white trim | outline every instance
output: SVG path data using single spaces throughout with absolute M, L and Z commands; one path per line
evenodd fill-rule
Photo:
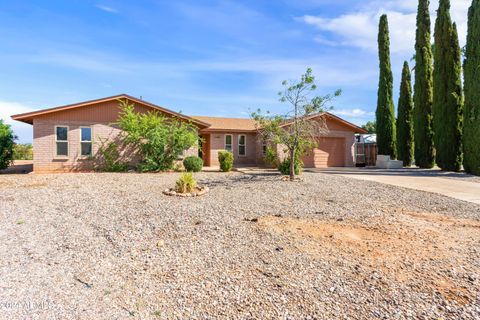
M 233 153 L 233 135 L 231 134 L 224 134 L 224 149 Z M 230 150 L 228 149 L 227 148 L 226 137 L 229 136 L 230 136 L 231 140 L 230 146 Z
M 70 155 L 70 148 L 69 137 L 70 129 L 68 125 L 55 125 L 54 128 L 54 158 L 57 159 L 68 159 Z M 67 144 L 67 155 L 58 155 L 57 152 L 57 142 L 66 142 Z M 57 128 L 67 128 L 67 140 L 57 140 Z
M 245 157 L 247 154 L 247 138 L 245 134 L 239 134 L 237 139 L 238 155 L 238 156 L 243 157 Z M 240 154 L 240 139 L 243 135 L 244 139 L 244 144 L 242 145 L 244 148 L 244 154 Z
M 93 127 L 91 126 L 79 126 L 79 140 L 80 148 L 79 157 L 84 159 L 89 157 L 93 156 Z M 82 143 L 90 143 L 91 145 L 91 154 L 89 155 L 82 155 Z M 90 129 L 90 139 L 88 142 L 87 140 L 83 141 L 82 138 L 82 130 L 83 128 L 87 128 Z

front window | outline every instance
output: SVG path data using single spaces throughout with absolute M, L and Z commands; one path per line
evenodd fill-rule
M 81 156 L 83 157 L 87 157 L 92 155 L 92 131 L 91 127 L 82 127 L 80 128 L 81 140 Z
M 246 154 L 246 136 L 244 135 L 239 135 L 238 140 L 238 154 L 241 156 L 245 156 Z
M 55 129 L 55 134 L 56 152 L 56 156 L 63 157 L 67 157 L 68 155 L 68 127 L 66 126 L 56 126 Z
M 262 143 L 262 154 L 265 156 L 267 153 L 267 146 L 268 148 L 266 140 L 263 140 Z
M 224 149 L 231 152 L 232 150 L 232 135 L 225 135 L 225 147 Z

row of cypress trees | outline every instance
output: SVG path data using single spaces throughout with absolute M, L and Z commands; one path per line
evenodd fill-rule
M 431 24 L 429 10 L 429 0 L 419 0 L 417 16 L 417 25 L 415 51 L 415 86 L 412 100 L 411 74 L 408 62 L 404 62 L 398 105 L 397 124 L 395 120 L 392 92 L 393 82 L 390 59 L 388 20 L 385 14 L 380 19 L 378 40 L 379 46 L 380 74 L 376 116 L 377 122 L 377 138 L 378 152 L 402 160 L 405 166 L 411 166 L 414 157 L 416 165 L 422 168 L 432 168 L 436 163 L 442 170 L 459 171 L 463 162 L 466 172 L 480 175 L 480 0 L 473 0 L 469 13 L 469 26 L 464 69 L 465 91 L 462 87 L 462 72 L 461 55 L 456 24 L 452 22 L 450 15 L 450 0 L 440 0 L 434 35 L 435 45 L 433 50 L 430 42 L 431 36 Z M 463 93 L 465 92 L 465 106 Z

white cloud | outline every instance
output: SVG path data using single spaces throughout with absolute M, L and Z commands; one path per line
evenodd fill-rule
M 318 29 L 322 32 L 328 32 L 334 35 L 338 39 L 335 44 L 340 45 L 353 46 L 372 51 L 377 51 L 377 45 L 378 23 L 380 15 L 388 14 L 391 43 L 391 49 L 392 53 L 413 53 L 414 49 L 416 22 L 416 13 L 417 1 L 413 0 L 398 0 L 384 1 L 372 0 L 366 2 L 364 7 L 358 11 L 344 14 L 331 18 L 327 18 L 319 16 L 305 15 L 299 18 L 299 20 Z M 466 40 L 467 24 L 467 16 L 468 8 L 470 4 L 470 0 L 457 0 L 452 2 L 451 14 L 453 20 L 457 23 L 459 32 L 460 42 L 463 46 Z M 433 0 L 430 7 L 432 21 L 432 34 L 438 6 L 438 0 Z M 324 36 L 316 36 L 315 41 L 320 38 L 324 40 Z
M 11 119 L 12 115 L 16 114 L 30 112 L 36 109 L 17 102 L 4 101 L 0 101 L 0 119 L 4 120 L 4 123 L 10 124 L 14 132 L 18 137 L 18 142 L 32 142 L 32 126 L 28 124 Z
M 331 112 L 334 114 L 340 116 L 355 118 L 369 118 L 375 114 L 374 112 L 367 111 L 359 108 L 355 108 L 353 109 L 335 109 Z
M 109 13 L 113 13 L 116 14 L 120 12 L 116 9 L 109 6 L 98 4 L 94 6 L 101 10 Z

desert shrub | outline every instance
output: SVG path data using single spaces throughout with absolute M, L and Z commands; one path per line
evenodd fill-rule
M 223 150 L 224 151 L 219 151 L 218 155 L 218 159 L 220 164 L 220 167 L 221 171 L 226 172 L 232 171 L 234 159 L 233 153 L 229 151 Z
M 264 157 L 264 159 L 265 163 L 273 166 L 278 167 L 280 162 L 277 151 L 275 148 L 268 146 L 270 147 L 267 147 Z
M 191 172 L 198 172 L 202 170 L 203 166 L 203 161 L 200 157 L 196 156 L 188 156 L 190 157 L 186 157 L 183 161 L 183 165 L 184 165 L 186 171 Z
M 13 155 L 13 159 L 16 160 L 32 160 L 33 158 L 33 149 L 32 144 L 15 144 L 14 146 Z
M 141 160 L 137 168 L 141 171 L 161 171 L 172 169 L 176 160 L 186 150 L 198 144 L 198 137 L 197 128 L 191 123 L 180 120 L 174 117 L 166 117 L 157 112 L 140 113 L 134 112 L 134 105 L 130 105 L 127 101 L 120 101 L 120 107 L 122 110 L 119 120 L 117 124 L 123 132 L 122 140 L 128 146 L 138 150 Z
M 16 138 L 10 125 L 4 124 L 0 118 L 0 170 L 5 169 L 12 163 L 14 152 L 14 141 Z
M 283 175 L 289 175 L 290 173 L 290 163 L 291 163 L 289 158 L 286 158 L 279 164 L 278 169 Z M 300 159 L 296 158 L 295 164 L 294 167 L 294 171 L 295 175 L 299 175 L 302 171 L 303 165 L 302 161 Z
M 183 163 L 176 161 L 173 165 L 172 170 L 176 172 L 183 172 L 184 170 L 184 168 Z
M 187 173 L 182 173 L 180 177 L 176 182 L 176 184 L 175 191 L 179 193 L 189 193 L 193 191 L 197 185 L 197 183 L 193 176 L 194 175 L 190 172 L 185 172 Z
M 103 164 L 96 168 L 98 171 L 113 172 L 123 172 L 127 171 L 128 165 L 121 161 L 121 157 L 117 143 L 113 142 L 102 141 L 99 146 L 98 153 L 101 160 Z

